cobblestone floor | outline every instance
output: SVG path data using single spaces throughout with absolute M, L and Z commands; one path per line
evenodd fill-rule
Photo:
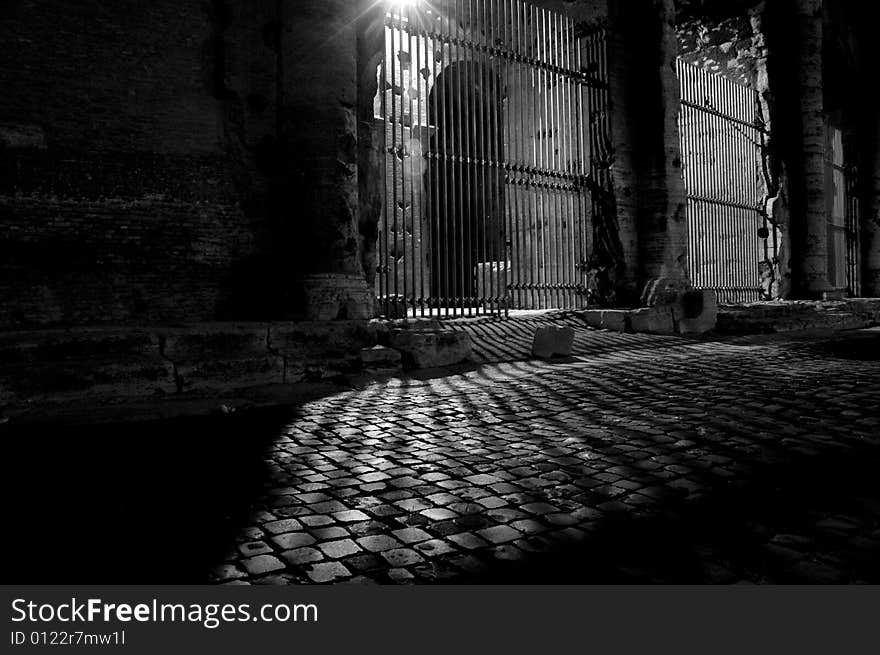
M 832 338 L 795 336 L 693 341 L 672 338 L 590 332 L 580 336 L 579 356 L 561 362 L 502 362 L 455 374 L 386 380 L 307 403 L 290 413 L 221 416 L 77 433 L 62 430 L 40 435 L 5 435 L 6 471 L 17 468 L 10 536 L 17 552 L 6 576 L 32 582 L 199 582 L 270 584 L 352 582 L 410 583 L 463 582 L 641 583 L 646 582 L 880 582 L 880 484 L 879 333 L 861 332 Z
M 489 365 L 475 371 L 435 379 L 387 381 L 304 405 L 265 453 L 266 484 L 228 551 L 212 572 L 213 581 L 262 584 L 355 581 L 400 582 L 880 582 L 880 490 L 876 477 L 880 441 L 876 350 L 880 340 L 865 332 L 856 340 L 745 339 L 723 342 L 696 342 L 633 335 L 610 338 L 617 344 L 563 363 L 536 362 Z

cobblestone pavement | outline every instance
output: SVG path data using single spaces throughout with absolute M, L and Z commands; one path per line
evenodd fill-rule
M 437 582 L 880 582 L 880 485 L 875 484 L 880 451 L 877 348 L 880 334 L 864 332 L 833 340 L 785 337 L 711 341 L 597 333 L 595 352 L 564 361 L 496 364 L 450 376 L 380 382 L 303 405 L 263 452 L 263 487 L 244 515 L 227 517 L 233 539 L 210 573 L 213 582 L 262 584 L 353 582 L 412 583 Z
M 583 330 L 576 340 L 578 356 L 563 361 L 495 363 L 453 373 L 378 381 L 285 410 L 185 419 L 150 424 L 27 431 L 1 427 L 8 542 L 14 552 L 5 573 L 7 583 L 146 583 L 475 582 L 529 583 L 880 582 L 880 417 L 878 383 L 880 333 L 695 340 Z M 486 325 L 485 339 L 500 338 L 495 325 Z

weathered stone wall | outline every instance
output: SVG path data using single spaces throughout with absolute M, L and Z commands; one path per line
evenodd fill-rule
M 303 290 L 304 317 L 312 319 L 365 318 L 373 315 L 372 294 L 366 284 L 360 250 L 361 240 L 358 147 L 361 118 L 358 109 L 359 86 L 358 33 L 362 12 L 368 5 L 367 1 L 333 0 L 302 0 L 294 5 L 281 3 L 281 49 L 279 83 L 283 95 L 279 129 L 283 150 L 283 185 L 278 190 L 287 211 L 279 220 L 279 243 L 284 252 L 286 271 L 282 279 L 292 290 Z
M 388 328 L 382 323 L 361 321 L 299 322 L 189 324 L 185 326 L 137 327 L 91 327 L 1 332 L 0 342 L 0 417 L 50 416 L 66 407 L 79 413 L 139 403 L 166 405 L 191 400 L 215 401 L 215 409 L 223 398 L 239 395 L 243 390 L 252 389 L 251 400 L 260 400 L 260 388 L 280 402 L 289 401 L 294 385 L 331 381 L 364 369 L 360 349 L 374 347 Z
M 3 150 L 0 189 L 0 328 L 34 325 L 209 320 L 372 316 L 371 295 L 351 282 L 364 276 L 358 230 L 357 20 L 362 3 L 317 1 L 290 5 L 272 0 L 217 0 L 184 6 L 165 0 L 149 3 L 49 2 L 20 0 L 12 3 L 0 22 L 0 70 L 6 83 L 0 105 L 0 146 Z
M 679 56 L 686 62 L 739 83 L 753 84 L 758 74 L 754 60 L 753 33 L 750 14 L 759 0 L 707 3 L 690 0 L 678 0 L 676 4 L 677 18 L 676 31 L 679 48 Z
M 118 2 L 14 0 L 5 4 L 0 21 L 0 75 L 4 82 L 0 105 L 0 328 L 29 325 L 148 321 L 239 316 L 257 311 L 268 284 L 259 255 L 267 236 L 267 199 L 264 168 L 275 131 L 276 55 L 272 31 L 275 2 L 220 1 L 190 4 L 159 0 L 149 3 L 122 0 Z

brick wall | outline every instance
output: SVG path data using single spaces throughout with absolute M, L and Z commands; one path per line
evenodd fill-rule
M 275 136 L 276 54 L 273 41 L 274 1 L 181 3 L 176 1 L 10 0 L 0 13 L 0 268 L 0 329 L 31 325 L 237 318 L 269 311 L 260 305 L 266 276 L 264 257 L 271 219 L 271 153 Z

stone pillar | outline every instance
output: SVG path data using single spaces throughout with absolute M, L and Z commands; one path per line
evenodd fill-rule
M 687 249 L 686 196 L 682 174 L 678 124 L 680 94 L 675 65 L 678 48 L 675 30 L 675 13 L 672 0 L 612 0 L 609 7 L 609 28 L 613 38 L 612 61 L 612 114 L 615 150 L 615 181 L 621 237 L 632 257 L 637 287 L 641 292 L 641 304 L 653 304 L 663 296 L 677 293 L 691 286 L 687 274 Z M 628 228 L 635 225 L 634 235 Z
M 878 107 L 878 116 L 875 127 L 876 132 L 871 144 L 873 152 L 873 162 L 867 161 L 864 172 L 867 177 L 863 199 L 861 234 L 863 241 L 862 246 L 863 270 L 861 295 L 868 297 L 880 297 L 880 107 Z
M 826 137 L 822 80 L 823 26 L 823 0 L 797 0 L 795 30 L 800 36 L 800 65 L 797 71 L 797 78 L 801 93 L 800 97 L 803 145 L 802 153 L 803 195 L 802 219 L 804 223 L 804 235 L 799 261 L 799 294 L 809 297 L 817 297 L 830 289 L 828 277 L 828 261 L 829 253 L 826 200 L 826 165 L 825 161 Z
M 377 72 L 381 63 L 385 48 L 384 4 L 372 3 L 364 9 L 359 18 L 358 29 L 358 93 L 357 97 L 358 141 L 359 227 L 361 261 L 368 287 L 374 288 L 377 270 L 379 225 L 384 202 L 384 176 L 382 172 L 385 124 L 374 117 L 374 103 L 379 89 Z
M 357 44 L 357 20 L 362 3 L 349 0 L 300 0 L 295 3 L 282 3 L 279 90 L 282 108 L 279 123 L 279 131 L 285 150 L 287 187 L 279 189 L 286 212 L 280 232 L 287 250 L 292 284 L 296 279 L 302 287 L 303 317 L 313 320 L 372 317 L 372 294 L 368 290 L 360 260 L 358 243 Z
M 625 19 L 625 12 L 619 0 L 609 0 L 607 34 L 609 70 L 609 84 L 611 140 L 614 163 L 611 172 L 615 215 L 622 262 L 620 276 L 616 281 L 616 305 L 637 305 L 641 290 L 639 264 L 639 247 L 638 220 L 639 198 L 637 172 L 639 153 L 629 112 L 637 104 L 633 78 L 639 70 L 638 49 L 632 46 L 639 39 L 633 32 L 634 25 Z
M 784 116 L 776 111 L 777 101 L 768 68 L 767 25 L 765 18 L 767 3 L 761 2 L 750 11 L 752 64 L 755 72 L 755 87 L 759 95 L 761 115 L 767 130 L 762 154 L 765 192 L 764 209 L 769 220 L 779 231 L 778 251 L 773 262 L 773 279 L 770 289 L 772 299 L 785 299 L 790 296 L 792 283 L 790 233 L 788 199 L 789 195 L 788 182 L 784 158 L 778 146 L 781 140 L 776 138 L 775 119 L 778 115 L 781 121 L 780 130 L 784 130 L 785 125 Z

